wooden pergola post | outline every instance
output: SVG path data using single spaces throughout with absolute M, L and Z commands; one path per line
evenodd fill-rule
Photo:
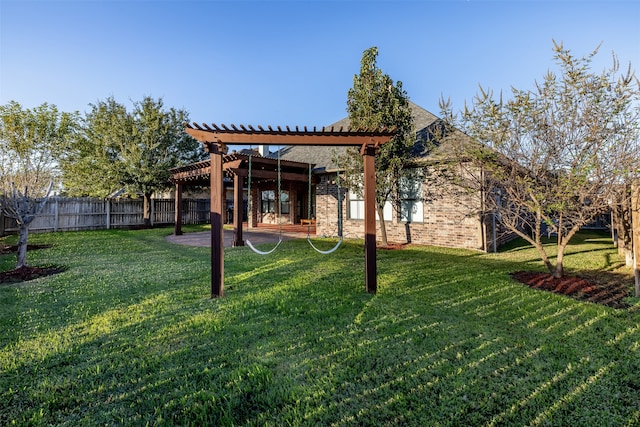
M 175 206 L 174 210 L 175 214 L 174 223 L 174 235 L 182 235 L 182 227 L 181 229 L 182 224 L 183 194 L 183 186 L 180 182 L 176 182 L 175 187 Z
M 210 167 L 210 182 L 211 186 L 210 197 L 211 250 L 211 298 L 222 297 L 224 292 L 224 241 L 223 228 L 224 200 L 223 167 L 223 157 L 224 153 L 221 144 L 215 143 L 208 143 L 207 148 L 210 155 L 211 166 Z
M 374 295 L 377 291 L 376 234 L 376 188 L 375 165 L 375 155 L 377 150 L 375 147 L 367 146 L 362 149 L 364 164 L 364 206 L 365 270 L 365 277 L 366 291 Z

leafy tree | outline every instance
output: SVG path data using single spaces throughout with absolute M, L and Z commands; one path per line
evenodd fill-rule
M 66 140 L 73 132 L 77 123 L 77 114 L 59 112 L 56 106 L 45 103 L 33 109 L 24 109 L 18 102 L 12 101 L 6 105 L 0 106 L 0 208 L 5 215 L 16 220 L 19 227 L 19 236 L 16 269 L 27 265 L 26 259 L 29 229 L 34 219 L 39 215 L 47 201 L 58 173 L 57 162 L 58 155 L 64 148 Z
M 538 251 L 542 260 L 555 278 L 564 275 L 563 259 L 566 246 L 577 231 L 611 209 L 611 202 L 619 196 L 621 187 L 640 174 L 639 110 L 640 100 L 639 82 L 630 67 L 621 74 L 615 54 L 612 67 L 597 73 L 591 71 L 591 63 L 598 49 L 585 57 L 577 58 L 554 40 L 554 57 L 559 69 L 559 74 L 549 71 L 533 90 L 512 89 L 512 98 L 506 101 L 494 98 L 492 92 L 481 88 L 471 107 L 465 107 L 461 125 L 465 132 L 482 145 L 457 144 L 460 163 L 469 166 L 460 184 L 492 196 L 486 198 L 486 210 L 497 214 L 506 228 L 531 243 Z M 557 235 L 557 255 L 554 265 L 543 244 L 543 225 L 553 234 Z M 450 124 L 457 122 L 447 102 L 442 102 L 444 114 Z M 443 132 L 451 137 L 454 132 Z
M 81 130 L 72 141 L 61 162 L 65 194 L 77 196 L 105 197 L 123 187 L 122 176 L 122 157 L 120 153 L 123 147 L 131 143 L 132 127 L 131 118 L 125 107 L 117 102 L 111 97 L 106 100 L 90 105 L 91 109 L 82 120 Z
M 150 224 L 150 199 L 154 192 L 164 190 L 170 186 L 168 169 L 179 165 L 201 160 L 204 154 L 201 144 L 184 132 L 184 123 L 188 121 L 188 114 L 185 110 L 165 109 L 162 99 L 155 100 L 146 96 L 142 101 L 134 103 L 133 112 L 128 112 L 125 106 L 110 98 L 95 104 L 85 118 L 82 131 L 69 149 L 69 153 L 63 164 L 65 190 L 72 195 L 86 195 L 104 197 L 122 188 L 133 194 L 142 194 L 144 201 L 144 218 L 146 226 Z
M 377 47 L 371 47 L 363 52 L 361 63 L 360 74 L 354 76 L 353 86 L 348 92 L 347 107 L 350 123 L 353 128 L 377 129 L 382 128 L 395 128 L 398 133 L 387 143 L 382 145 L 375 158 L 376 176 L 376 208 L 380 224 L 382 244 L 387 246 L 387 237 L 383 214 L 383 210 L 387 201 L 391 201 L 394 207 L 400 206 L 397 202 L 401 178 L 409 173 L 407 167 L 411 161 L 411 150 L 415 142 L 415 131 L 407 94 L 399 80 L 395 85 L 390 77 L 376 66 L 378 51 Z M 358 148 L 350 148 L 340 163 L 346 171 L 347 185 L 357 190 L 363 189 L 363 160 Z

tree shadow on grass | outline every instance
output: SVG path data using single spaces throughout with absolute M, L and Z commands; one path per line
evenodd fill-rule
M 321 257 L 297 242 L 270 257 L 245 257 L 240 251 L 228 252 L 226 298 L 208 300 L 206 283 L 181 283 L 156 289 L 124 305 L 108 301 L 101 310 L 28 339 L 12 345 L 16 355 L 0 382 L 0 424 L 9 424 L 13 418 L 34 423 L 121 424 L 267 425 L 503 425 L 546 424 L 587 425 L 599 421 L 628 426 L 634 415 L 638 381 L 633 375 L 640 367 L 629 348 L 638 342 L 640 332 L 635 322 L 609 311 L 535 292 L 512 282 L 508 274 L 524 264 L 479 256 L 472 252 L 423 249 L 378 253 L 379 294 L 365 294 L 362 248 L 347 243 L 337 256 Z M 204 260 L 192 268 L 208 268 Z M 616 394 L 614 402 L 601 397 Z
M 561 278 L 554 278 L 548 272 L 515 270 L 509 273 L 514 279 L 532 288 L 567 296 L 571 298 L 619 309 L 627 309 L 632 306 L 626 300 L 633 295 L 633 276 L 624 271 L 625 263 L 620 260 L 615 260 L 614 247 L 607 248 L 611 240 L 610 234 L 606 231 L 589 230 L 582 231 L 575 235 L 565 253 L 565 275 Z M 528 250 L 533 251 L 532 246 L 523 239 L 516 239 L 502 246 L 501 253 L 513 253 Z M 603 258 L 600 262 L 592 265 L 582 265 L 568 268 L 566 259 L 579 254 L 584 258 L 586 254 L 590 254 L 588 258 L 592 260 Z M 543 239 L 543 244 L 550 249 L 549 254 L 550 261 L 555 260 L 555 250 L 554 246 L 558 243 L 552 239 Z M 603 263 L 605 267 L 593 269 L 589 267 Z M 539 258 L 530 258 L 526 262 L 539 261 Z

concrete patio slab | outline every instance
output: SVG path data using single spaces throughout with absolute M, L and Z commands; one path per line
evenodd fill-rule
M 179 236 L 173 235 L 166 236 L 166 240 L 175 244 L 191 246 L 207 247 L 211 247 L 211 234 L 209 231 L 201 232 L 185 233 Z M 278 240 L 278 230 L 263 230 L 259 231 L 254 231 L 244 232 L 245 241 L 248 238 L 254 246 L 269 243 L 276 243 Z M 283 241 L 288 240 L 302 238 L 306 238 L 307 234 L 299 232 L 283 232 L 282 237 Z M 231 247 L 233 238 L 233 230 L 224 230 L 223 236 L 224 238 L 224 247 Z

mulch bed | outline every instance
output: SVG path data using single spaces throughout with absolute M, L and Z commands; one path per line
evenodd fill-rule
M 55 274 L 60 273 L 66 270 L 66 267 L 54 266 L 41 267 L 23 266 L 23 267 L 4 272 L 0 272 L 0 284 L 5 284 L 22 282 L 32 280 L 41 277 L 49 276 Z
M 533 288 L 565 295 L 578 300 L 586 301 L 611 307 L 621 309 L 627 308 L 630 306 L 623 300 L 629 296 L 631 287 L 627 284 L 620 280 L 607 278 L 603 273 L 603 277 L 597 279 L 572 276 L 565 276 L 561 278 L 555 278 L 549 273 L 519 271 L 511 274 L 513 278 Z
M 65 271 L 67 267 L 57 266 L 50 266 L 40 267 L 24 266 L 20 268 L 8 271 L 0 272 L 0 284 L 6 284 L 22 282 L 59 273 Z M 17 245 L 4 245 L 0 244 L 0 256 L 17 252 Z M 29 244 L 27 248 L 28 251 L 50 248 L 53 245 L 33 245 Z

